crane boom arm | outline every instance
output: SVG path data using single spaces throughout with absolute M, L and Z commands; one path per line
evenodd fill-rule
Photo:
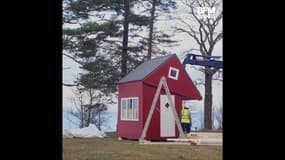
M 184 58 L 183 65 L 185 69 L 186 64 L 196 65 L 208 67 L 213 67 L 219 69 L 219 68 L 223 68 L 223 63 L 222 61 L 214 60 L 221 57 L 217 56 L 204 56 L 192 54 L 187 54 L 185 60 Z

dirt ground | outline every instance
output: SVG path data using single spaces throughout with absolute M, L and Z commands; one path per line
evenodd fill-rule
M 189 145 L 168 145 L 164 144 L 146 145 L 141 144 L 137 141 L 129 140 L 125 140 L 119 141 L 115 135 L 110 134 L 108 138 L 93 138 L 85 139 L 63 138 L 63 159 L 66 160 L 163 160 L 222 160 L 223 146 L 209 146 L 203 145 L 199 146 Z

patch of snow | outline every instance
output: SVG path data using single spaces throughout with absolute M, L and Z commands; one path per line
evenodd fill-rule
M 105 133 L 99 130 L 98 129 L 95 125 L 91 124 L 89 126 L 84 128 L 68 129 L 64 129 L 63 132 L 63 137 L 66 138 L 92 138 L 97 137 L 102 138 L 106 136 Z

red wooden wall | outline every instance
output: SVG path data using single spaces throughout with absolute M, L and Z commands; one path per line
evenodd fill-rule
M 143 111 L 141 105 L 142 107 L 143 101 L 142 101 L 143 83 L 141 82 L 134 82 L 132 83 L 120 84 L 119 87 L 118 106 L 118 118 L 117 135 L 120 137 L 124 137 L 132 139 L 138 139 L 138 137 L 140 137 L 142 130 L 142 113 Z M 139 97 L 139 121 L 135 121 L 121 120 L 121 100 L 122 96 L 123 98 L 132 97 Z

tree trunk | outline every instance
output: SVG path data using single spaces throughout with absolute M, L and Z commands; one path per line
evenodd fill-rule
M 81 105 L 81 114 L 80 112 L 81 116 L 80 114 L 81 118 L 80 116 L 81 119 L 80 128 L 83 128 L 84 126 L 84 109 Z
M 91 110 L 92 109 L 88 108 L 88 114 L 86 127 L 88 127 L 90 123 L 91 119 Z
M 156 5 L 156 0 L 153 0 L 152 5 L 151 13 L 151 17 L 149 32 L 148 48 L 148 50 L 147 59 L 150 60 L 152 55 L 152 49 L 153 33 L 154 17 Z
M 85 114 L 84 110 L 85 112 L 82 100 L 82 95 L 79 96 L 81 96 L 80 99 L 80 112 L 81 116 L 80 114 L 81 118 L 80 116 L 81 119 L 80 128 L 83 128 L 84 126 L 84 112 Z
M 212 75 L 210 71 L 210 68 L 206 67 L 205 68 L 205 85 L 204 108 L 204 129 L 207 130 L 212 130 Z
M 127 0 L 125 0 L 124 9 L 125 10 L 124 14 L 123 31 L 123 39 L 122 44 L 121 65 L 121 77 L 123 78 L 127 73 L 127 62 L 128 56 L 127 52 L 128 48 L 128 38 L 129 22 L 129 10 L 130 12 L 129 1 Z
M 101 132 L 101 122 L 100 115 L 101 111 L 99 111 L 98 116 L 98 123 L 99 121 L 98 126 L 98 128 Z
M 89 94 L 90 102 L 89 100 L 89 105 L 87 107 L 87 111 L 88 113 L 87 118 L 87 122 L 86 127 L 88 127 L 91 122 L 91 112 L 93 101 L 93 95 L 92 88 L 89 88 L 88 90 Z

